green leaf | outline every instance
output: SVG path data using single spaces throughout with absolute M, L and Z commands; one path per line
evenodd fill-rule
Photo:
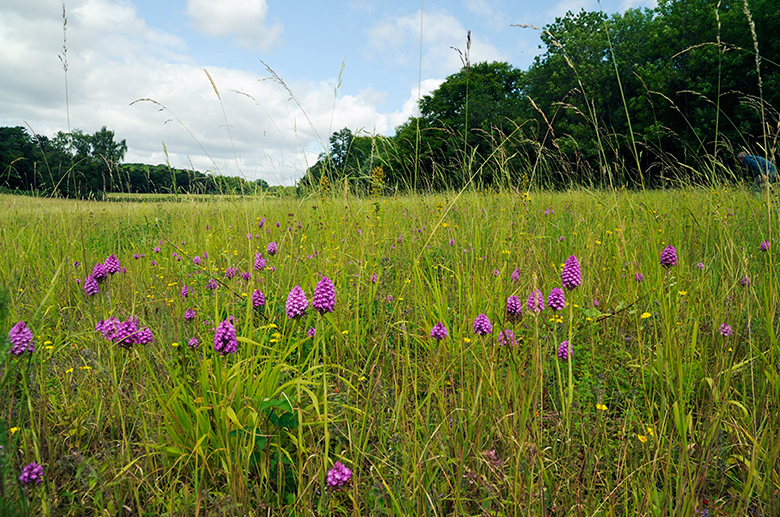
M 272 423 L 278 427 L 283 428 L 296 428 L 298 424 L 298 418 L 296 412 L 285 412 L 278 416 L 275 414 L 270 414 L 269 419 Z
M 296 411 L 294 411 L 290 400 L 280 395 L 279 397 L 272 399 L 265 399 L 259 407 L 259 411 L 264 411 L 268 414 L 270 422 L 277 427 L 282 428 L 296 428 L 298 425 L 298 416 Z

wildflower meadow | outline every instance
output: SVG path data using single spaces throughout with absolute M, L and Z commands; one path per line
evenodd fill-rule
M 732 188 L 638 192 L 574 190 L 565 193 L 463 192 L 368 198 L 335 195 L 295 199 L 259 197 L 179 198 L 177 202 L 98 202 L 3 195 L 0 213 L 0 305 L 4 347 L 0 407 L 0 515 L 778 515 L 780 511 L 780 350 L 777 337 L 779 288 L 774 253 L 775 202 Z

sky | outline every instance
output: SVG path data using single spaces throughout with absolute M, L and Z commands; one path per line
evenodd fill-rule
M 127 142 L 126 163 L 162 164 L 266 181 L 272 185 L 293 185 L 327 148 L 329 135 L 345 127 L 360 135 L 394 135 L 395 128 L 417 113 L 417 98 L 431 92 L 463 66 L 456 48 L 465 51 L 467 32 L 471 31 L 470 62 L 503 61 L 525 70 L 541 52 L 539 31 L 512 25 L 545 26 L 568 11 L 601 10 L 609 14 L 637 7 L 655 7 L 655 0 L 462 0 L 442 1 L 312 0 L 73 0 L 63 3 L 59 0 L 1 0 L 0 11 L 0 126 L 24 126 L 28 132 L 53 137 L 57 132 L 78 129 L 91 134 L 105 126 Z

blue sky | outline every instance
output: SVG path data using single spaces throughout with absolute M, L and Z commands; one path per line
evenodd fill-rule
M 392 135 L 395 128 L 415 113 L 417 95 L 429 93 L 462 65 L 454 46 L 464 50 L 467 30 L 472 32 L 471 62 L 502 60 L 525 70 L 540 51 L 538 31 L 511 27 L 515 24 L 546 25 L 569 10 L 601 10 L 612 13 L 634 7 L 654 7 L 655 0 L 570 0 L 543 2 L 527 0 L 394 1 L 358 0 L 346 1 L 202 0 L 75 0 L 66 2 L 70 126 L 91 133 L 105 125 L 128 143 L 127 162 L 164 163 L 167 157 L 172 166 L 263 179 L 272 184 L 293 185 L 323 150 L 330 133 L 347 126 L 355 133 Z M 0 11 L 0 126 L 25 126 L 48 137 L 68 127 L 62 58 L 63 36 L 62 4 L 61 0 L 3 0 Z M 262 63 L 267 64 L 284 84 L 274 79 Z

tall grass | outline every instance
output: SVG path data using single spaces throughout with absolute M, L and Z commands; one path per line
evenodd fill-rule
M 36 351 L 27 357 L 5 356 L 2 390 L 3 490 L 6 509 L 31 515 L 120 514 L 210 515 L 331 514 L 336 515 L 555 514 L 691 515 L 698 512 L 777 514 L 778 398 L 777 286 L 772 253 L 758 249 L 768 232 L 767 213 L 743 190 L 718 189 L 636 193 L 579 190 L 562 194 L 466 193 L 371 199 L 338 196 L 305 200 L 239 198 L 209 201 L 193 198 L 175 203 L 102 203 L 4 197 L 0 270 L 10 307 L 2 332 L 21 319 L 35 331 Z M 516 323 L 505 318 L 506 297 L 559 286 L 562 261 L 574 253 L 582 266 L 583 285 L 566 293 L 566 310 L 526 314 Z M 287 293 L 298 284 L 310 295 L 321 274 L 333 278 L 338 298 L 334 313 L 289 320 L 283 312 Z M 100 319 L 133 315 L 154 331 L 155 343 L 122 350 L 93 330 Z M 91 298 L 78 282 L 112 252 L 128 271 L 111 276 Z M 223 357 L 213 351 L 214 326 L 232 314 L 239 338 L 238 353 Z M 335 490 L 325 487 L 325 474 L 338 459 L 354 472 L 348 486 Z M 14 481 L 21 467 L 33 460 L 45 466 L 43 484 L 21 487 Z M 659 263 L 659 252 L 671 243 L 678 250 L 678 265 L 665 269 Z M 475 336 L 471 323 L 482 312 L 493 322 L 493 334 Z M 262 289 L 268 302 L 263 312 L 253 310 L 249 299 L 253 289 Z M 573 360 L 567 364 L 555 356 L 564 339 L 572 342 Z M 450 337 L 439 342 L 428 335 L 435 322 L 445 324 Z M 515 344 L 499 344 L 498 332 L 512 330 Z M 269 261 L 263 271 L 252 269 L 258 251 Z M 277 241 L 280 253 L 269 257 L 265 245 Z M 195 322 L 182 319 L 186 307 L 195 309 Z M 240 272 L 233 280 L 223 276 L 231 265 Z M 186 347 L 192 336 L 200 338 L 200 349 Z M 734 330 L 729 337 L 718 332 L 724 322 Z M 219 281 L 215 292 L 205 288 L 210 277 Z M 193 291 L 187 299 L 179 295 L 184 284 Z
M 599 141 L 597 186 L 554 193 L 541 190 L 587 164 L 565 162 L 563 145 L 578 145 L 554 136 L 555 115 L 539 111 L 547 124 L 541 140 L 519 124 L 479 166 L 463 132 L 461 175 L 467 187 L 456 191 L 386 196 L 380 149 L 371 157 L 370 198 L 345 183 L 332 184 L 327 170 L 315 194 L 295 198 L 178 195 L 170 199 L 116 197 L 111 203 L 0 196 L 0 333 L 22 320 L 35 332 L 35 352 L 20 356 L 4 353 L 0 400 L 0 513 L 24 515 L 611 515 L 775 515 L 780 513 L 778 287 L 772 239 L 776 200 L 767 193 L 760 201 L 741 188 L 721 186 L 714 171 L 697 186 L 665 191 L 625 192 L 626 166 L 616 158 L 619 136 L 600 132 L 597 112 L 587 111 Z M 583 284 L 566 292 L 565 310 L 525 311 L 519 322 L 506 316 L 507 298 L 560 287 L 563 262 L 574 254 L 582 267 Z M 300 285 L 309 297 L 323 275 L 334 281 L 336 310 L 288 319 L 285 305 L 291 289 Z M 155 335 L 153 343 L 123 348 L 104 338 L 95 326 L 109 318 L 136 318 Z M 85 294 L 85 278 L 112 253 L 126 269 L 101 282 L 99 295 Z M 222 356 L 214 348 L 216 326 L 230 320 L 237 333 L 238 351 Z M 18 475 L 33 460 L 45 467 L 41 484 L 20 485 Z M 334 489 L 326 476 L 338 460 L 353 472 L 348 484 Z M 481 313 L 493 322 L 490 334 L 477 335 L 472 324 Z M 407 188 L 418 187 L 419 133 Z M 676 265 L 663 267 L 659 254 L 670 245 L 676 247 Z M 501 179 L 489 193 L 479 179 L 484 171 Z M 572 359 L 560 360 L 556 352 L 563 341 L 571 343 Z M 446 326 L 448 337 L 440 340 L 430 336 L 436 322 Z M 265 306 L 253 307 L 253 291 L 264 292 Z M 446 186 L 449 171 L 438 168 L 435 180 Z

